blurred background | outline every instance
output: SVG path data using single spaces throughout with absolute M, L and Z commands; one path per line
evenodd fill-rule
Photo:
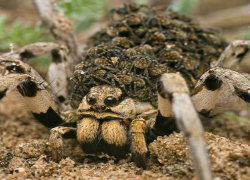
M 171 0 L 135 0 L 133 1 L 142 4 L 167 6 L 171 5 L 172 9 L 181 13 L 193 16 L 201 22 L 206 27 L 211 27 L 219 30 L 221 33 L 229 42 L 236 39 L 250 39 L 250 0 Z M 50 41 L 54 41 L 53 37 L 50 34 L 48 28 L 44 27 L 40 20 L 37 12 L 32 0 L 0 0 L 0 53 L 9 51 L 9 44 L 12 43 L 15 49 L 33 42 Z M 127 0 L 55 0 L 68 17 L 73 21 L 78 39 L 80 43 L 84 44 L 87 38 L 102 27 L 108 22 L 108 13 L 110 9 L 115 8 L 126 2 L 130 2 Z

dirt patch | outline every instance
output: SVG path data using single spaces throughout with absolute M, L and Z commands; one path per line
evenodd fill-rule
M 66 158 L 57 163 L 52 160 L 49 144 L 48 145 L 49 130 L 34 120 L 34 119 L 23 107 L 16 98 L 12 98 L 6 97 L 0 105 L 0 179 L 168 179 L 190 179 L 195 178 L 194 170 L 185 138 L 179 133 L 174 133 L 169 136 L 160 137 L 149 146 L 150 154 L 148 161 L 148 169 L 144 170 L 137 168 L 131 160 L 130 154 L 126 159 L 118 161 L 113 158 L 106 155 L 87 155 L 83 153 L 75 140 L 69 140 L 65 141 L 65 154 Z M 249 129 L 246 123 L 244 123 L 230 119 L 224 121 L 217 119 L 209 128 L 221 136 L 208 133 L 205 136 L 212 164 L 212 168 L 215 177 L 219 177 L 222 179 L 247 179 L 250 175 L 250 147 L 246 144 L 237 143 L 240 142 L 249 143 Z M 230 137 L 233 141 L 220 136 Z
M 213 172 L 215 177 L 219 177 L 222 179 L 249 179 L 250 175 L 249 159 L 250 147 L 247 145 L 231 141 L 229 139 L 215 135 L 210 133 L 206 133 L 205 138 L 210 157 Z M 192 166 L 192 162 L 186 141 L 180 133 L 174 133 L 168 137 L 158 137 L 157 141 L 153 142 L 150 146 L 151 158 L 155 157 L 161 165 L 160 169 L 165 169 L 166 174 L 170 175 L 176 179 L 192 179 L 194 170 Z

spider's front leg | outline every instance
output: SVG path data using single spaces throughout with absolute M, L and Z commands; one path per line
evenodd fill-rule
M 26 61 L 31 58 L 38 57 L 47 54 L 51 54 L 52 58 L 52 63 L 49 65 L 46 77 L 45 78 L 47 82 L 50 82 L 50 86 L 53 93 L 56 94 L 58 99 L 66 105 L 67 103 L 66 99 L 68 98 L 70 90 L 71 83 L 69 79 L 72 75 L 72 72 L 70 67 L 73 65 L 69 63 L 69 55 L 68 50 L 64 45 L 60 45 L 55 43 L 46 42 L 37 42 L 39 43 L 34 43 L 30 44 L 18 49 L 13 52 L 6 53 L 1 55 L 3 59 L 4 58 L 18 59 L 21 63 L 21 61 Z M 33 69 L 31 70 L 35 72 Z M 36 75 L 37 77 L 37 73 L 35 73 Z
M 203 116 L 209 118 L 223 113 L 227 111 L 233 111 L 239 113 L 241 112 L 247 116 L 250 115 L 249 107 L 250 99 L 250 78 L 249 74 L 239 73 L 235 71 L 218 67 L 211 69 L 204 74 L 200 79 L 195 88 L 192 97 L 192 101 L 193 101 L 197 111 Z
M 146 168 L 146 155 L 148 151 L 146 142 L 145 137 L 146 131 L 147 133 L 147 128 L 145 120 L 143 118 L 139 118 L 133 120 L 130 127 L 131 145 L 131 150 L 134 161 L 138 167 Z
M 48 127 L 54 127 L 64 122 L 61 117 L 59 107 L 57 103 L 56 98 L 52 93 L 48 86 L 49 86 L 35 70 L 27 64 L 20 60 L 7 58 L 0 58 L 0 100 L 6 96 L 10 93 L 15 93 L 20 99 L 20 100 L 24 102 L 30 111 L 38 121 Z
M 58 104 L 57 99 L 53 94 L 49 87 L 49 84 L 45 81 L 42 78 L 34 69 L 27 64 L 20 60 L 1 57 L 0 62 L 0 100 L 6 96 L 10 93 L 14 93 L 13 95 L 20 98 L 20 100 L 24 102 L 28 109 L 34 116 L 39 122 L 48 127 L 55 127 L 55 128 L 51 129 L 50 142 L 53 160 L 54 159 L 58 161 L 63 157 L 63 138 L 71 138 L 76 136 L 76 128 L 59 126 L 58 128 L 54 126 L 63 125 L 71 125 L 76 123 L 76 116 L 73 110 L 65 112 L 60 112 L 60 108 Z
M 181 131 L 187 138 L 189 142 L 192 156 L 193 156 L 194 164 L 197 174 L 198 178 L 201 180 L 212 180 L 212 174 L 203 136 L 203 129 L 200 121 L 189 95 L 189 90 L 185 81 L 180 74 L 174 73 L 166 73 L 162 75 L 158 85 L 158 103 L 159 113 L 156 122 L 155 128 L 157 129 L 157 123 L 158 125 L 162 123 L 164 124 L 163 120 L 172 122 L 174 116 L 178 127 Z M 161 123 L 158 121 L 162 121 Z
M 192 100 L 197 110 L 201 115 L 207 119 L 223 113 L 227 111 L 233 111 L 239 113 L 241 112 L 247 116 L 250 117 L 249 105 L 250 101 L 250 75 L 246 73 L 239 73 L 234 70 L 242 71 L 241 66 L 241 62 L 249 51 L 250 49 L 250 40 L 236 40 L 231 43 L 225 50 L 215 65 L 221 67 L 215 67 L 211 69 L 202 75 L 195 88 L 192 93 Z

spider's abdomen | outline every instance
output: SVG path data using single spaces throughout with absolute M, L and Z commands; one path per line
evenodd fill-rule
M 201 75 L 210 68 L 210 64 L 218 59 L 219 56 L 227 44 L 218 36 L 216 32 L 210 29 L 202 29 L 198 23 L 189 17 L 170 11 L 161 10 L 156 8 L 151 8 L 134 4 L 127 4 L 118 9 L 111 12 L 111 16 L 113 20 L 108 26 L 97 33 L 90 39 L 88 45 L 89 49 L 84 53 L 84 61 L 76 66 L 74 75 L 75 87 L 71 103 L 76 108 L 83 96 L 87 94 L 90 88 L 94 86 L 106 84 L 118 87 L 122 89 L 125 95 L 142 101 L 150 101 L 154 106 L 156 102 L 156 84 L 159 77 L 162 73 L 169 72 L 180 72 L 187 82 L 191 90 Z

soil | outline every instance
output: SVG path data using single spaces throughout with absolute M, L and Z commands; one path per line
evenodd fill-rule
M 75 140 L 65 140 L 65 158 L 58 162 L 54 162 L 51 158 L 51 153 L 48 141 L 49 133 L 49 129 L 36 122 L 32 116 L 25 109 L 18 98 L 14 94 L 4 98 L 0 104 L 0 179 L 71 179 L 164 179 L 168 180 L 173 179 L 196 179 L 186 139 L 179 133 L 174 133 L 169 136 L 159 137 L 154 142 L 149 145 L 150 154 L 148 158 L 148 169 L 144 170 L 137 168 L 131 160 L 131 156 L 129 154 L 126 159 L 117 160 L 104 154 L 94 155 L 87 155 L 83 153 Z M 207 145 L 213 170 L 214 176 L 224 180 L 231 179 L 243 180 L 250 178 L 250 122 L 237 121 L 233 118 L 218 118 L 211 123 L 206 129 L 211 131 L 205 133 L 205 138 Z

